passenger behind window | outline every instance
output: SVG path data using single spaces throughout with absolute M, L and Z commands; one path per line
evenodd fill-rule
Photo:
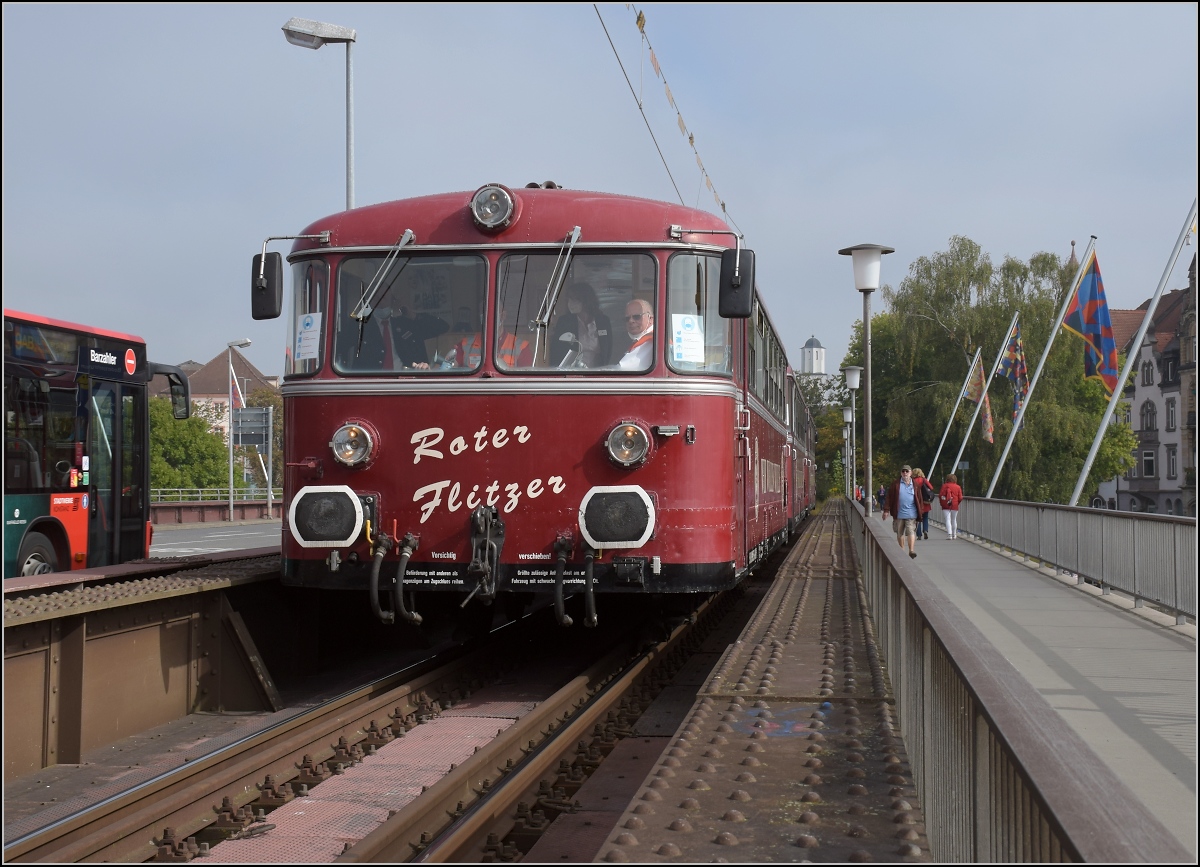
M 617 364 L 621 370 L 647 370 L 652 366 L 654 358 L 653 337 L 654 323 L 651 305 L 645 299 L 633 299 L 626 304 L 624 320 L 626 331 L 632 343 L 626 353 Z
M 551 365 L 584 368 L 593 368 L 608 365 L 612 350 L 612 334 L 610 320 L 600 309 L 595 290 L 587 283 L 575 283 L 566 290 L 566 309 L 560 316 L 555 326 L 549 350 Z M 574 359 L 567 359 L 570 352 L 576 352 Z
M 429 358 L 426 346 L 426 341 L 447 332 L 449 327 L 445 320 L 427 313 L 415 311 L 414 292 L 409 295 L 407 304 L 402 304 L 397 315 L 389 308 L 380 308 L 376 314 L 389 324 L 392 345 L 402 367 L 417 369 L 429 369 Z

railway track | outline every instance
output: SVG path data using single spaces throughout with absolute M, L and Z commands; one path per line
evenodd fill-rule
M 842 515 L 832 511 L 814 517 L 790 549 L 736 590 L 710 599 L 684 619 L 607 633 L 556 630 L 533 615 L 499 630 L 484 644 L 389 675 L 313 708 L 273 714 L 261 729 L 200 756 L 182 756 L 180 766 L 6 843 L 5 860 L 254 861 L 709 860 L 713 857 L 928 860 L 928 849 L 889 708 L 886 679 L 873 643 Z M 714 801 L 715 776 L 726 776 L 740 787 Z M 745 759 L 719 745 L 737 737 L 746 741 Z M 768 829 L 787 827 L 786 841 Z M 747 802 L 773 805 L 756 813 Z M 757 758 L 778 749 L 782 759 Z M 664 805 L 664 793 L 683 806 Z

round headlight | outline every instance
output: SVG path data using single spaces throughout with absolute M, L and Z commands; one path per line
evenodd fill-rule
M 611 431 L 606 442 L 608 452 L 612 460 L 623 467 L 633 467 L 644 461 L 649 451 L 650 441 L 647 432 L 638 424 L 631 422 L 622 422 Z
M 514 196 L 505 188 L 497 184 L 489 184 L 479 189 L 473 196 L 470 207 L 473 218 L 480 227 L 486 230 L 493 231 L 505 228 L 511 222 L 515 209 Z
M 346 424 L 336 431 L 329 444 L 336 460 L 348 466 L 358 466 L 369 459 L 373 450 L 373 439 L 365 427 L 355 424 Z

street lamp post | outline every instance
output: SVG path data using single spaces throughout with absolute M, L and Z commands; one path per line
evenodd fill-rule
M 843 462 L 844 466 L 843 479 L 844 489 L 848 498 L 853 499 L 853 494 L 851 488 L 850 449 L 850 442 L 851 430 L 849 424 L 843 426 Z
M 843 419 L 848 434 L 849 476 L 849 485 L 848 490 L 852 499 L 856 478 L 855 453 L 854 412 L 852 407 L 842 407 Z
M 351 28 L 301 18 L 293 17 L 282 28 L 288 43 L 315 50 L 327 43 L 344 43 L 346 47 L 346 182 L 347 210 L 354 208 L 353 115 L 353 76 L 351 44 L 356 41 L 356 31 Z
M 235 374 L 233 366 L 232 355 L 234 347 L 243 348 L 249 346 L 252 342 L 248 337 L 227 343 L 228 383 L 228 405 L 227 428 L 228 450 L 229 488 L 229 509 L 228 518 L 231 523 L 234 519 L 234 475 L 233 471 L 234 407 L 233 399 Z
M 856 393 L 860 385 L 860 375 L 863 368 L 856 366 L 845 366 L 840 369 L 844 376 L 846 385 L 851 393 L 851 404 L 847 416 L 847 408 L 843 408 L 843 417 L 850 422 L 851 433 L 852 484 L 854 480 L 853 476 L 856 472 L 856 434 L 855 413 Z M 869 487 L 866 482 L 863 489 L 869 498 L 870 492 Z
M 881 256 L 894 252 L 894 248 L 872 244 L 861 244 L 839 250 L 839 255 L 851 255 L 856 289 L 863 294 L 864 417 L 864 466 L 865 486 L 869 491 L 872 486 L 872 425 L 870 294 L 879 288 Z M 871 500 L 867 498 L 866 515 L 870 517 L 872 510 Z

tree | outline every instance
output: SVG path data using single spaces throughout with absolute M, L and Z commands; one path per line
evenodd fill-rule
M 271 462 L 272 482 L 275 487 L 282 487 L 284 475 L 283 433 L 284 427 L 284 405 L 279 390 L 263 387 L 250 392 L 247 396 L 247 405 L 254 407 L 273 407 L 273 423 L 271 453 Z M 265 488 L 267 481 L 263 476 L 262 464 L 253 455 L 253 449 L 248 449 L 254 469 L 255 480 Z M 266 447 L 261 449 L 264 462 L 266 457 Z
M 882 287 L 887 310 L 872 318 L 872 400 L 874 475 L 876 480 L 893 477 L 902 463 L 925 467 L 936 483 L 950 470 L 975 406 L 966 400 L 960 405 L 937 468 L 929 466 L 977 347 L 983 346 L 982 363 L 990 371 L 1017 310 L 1031 377 L 1050 337 L 1050 329 L 1071 285 L 1075 269 L 1052 253 L 1038 252 L 1027 263 L 1007 256 L 998 269 L 980 247 L 968 238 L 952 237 L 949 250 L 916 260 L 898 288 Z M 1098 382 L 1083 380 L 1083 351 L 1078 341 L 1067 336 L 1054 345 L 996 488 L 995 497 L 1040 502 L 1064 502 L 1069 498 L 1104 410 L 1104 394 Z M 978 426 L 969 434 L 963 457 L 972 466 L 965 488 L 972 495 L 985 494 L 1012 426 L 1013 391 L 1008 381 L 999 376 L 988 385 L 995 426 L 994 443 L 983 442 Z M 1127 470 L 1134 441 L 1127 425 L 1109 427 L 1088 482 L 1110 477 Z M 845 364 L 862 364 L 861 323 L 856 323 Z
M 198 488 L 225 487 L 228 483 L 228 456 L 226 443 L 222 436 L 212 430 L 204 412 L 194 403 L 191 417 L 186 420 L 174 419 L 169 397 L 152 397 L 149 401 L 150 435 L 150 471 L 152 488 Z

